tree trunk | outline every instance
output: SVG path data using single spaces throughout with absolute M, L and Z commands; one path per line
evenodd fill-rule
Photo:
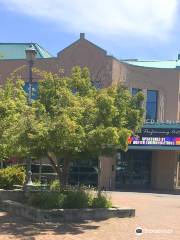
M 101 186 L 102 188 L 101 183 L 101 159 L 98 159 L 98 195 L 102 194 L 101 193 Z
M 60 182 L 60 186 L 62 183 L 62 178 L 63 180 L 62 175 L 62 171 L 60 167 L 60 164 L 56 157 L 53 153 L 49 152 L 48 153 L 48 157 L 49 161 L 53 168 L 56 173 L 57 173 L 59 182 Z
M 69 173 L 70 161 L 69 157 L 67 156 L 68 157 L 64 158 L 63 164 L 63 168 L 62 177 L 63 175 L 62 183 L 64 188 L 67 186 L 68 182 Z
M 42 178 L 41 180 L 42 176 L 42 158 L 41 156 L 40 160 L 39 164 L 40 162 L 39 169 L 39 182 L 41 183 Z
M 60 165 L 60 161 L 56 158 L 55 154 L 51 152 L 48 152 L 48 158 L 51 164 L 55 171 L 58 175 L 58 178 L 62 189 L 65 189 L 68 183 L 69 171 L 70 164 L 70 160 L 69 156 L 66 156 L 63 161 L 63 166 Z
M 0 167 L 2 170 L 3 166 L 3 160 L 1 160 L 0 163 Z

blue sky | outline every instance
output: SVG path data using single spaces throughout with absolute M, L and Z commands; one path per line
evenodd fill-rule
M 176 59 L 179 51 L 180 53 L 180 30 L 178 22 L 180 22 L 180 9 L 178 0 L 87 0 L 0 0 L 0 42 L 36 42 L 48 50 L 55 56 L 61 50 L 79 38 L 79 32 L 85 32 L 87 39 L 95 43 L 106 50 L 110 54 L 120 59 L 135 58 L 143 59 L 147 60 L 152 59 Z

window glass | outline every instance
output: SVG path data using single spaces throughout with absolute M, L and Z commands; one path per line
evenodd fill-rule
M 38 98 L 38 83 L 37 82 L 33 82 L 32 85 L 32 99 L 34 100 Z M 23 87 L 24 90 L 28 95 L 29 91 L 29 83 L 27 82 L 26 81 Z
M 157 100 L 157 91 L 152 90 L 148 90 L 147 93 L 147 101 L 150 102 L 156 102 Z
M 157 111 L 158 91 L 154 90 L 147 90 L 147 95 L 146 110 L 146 119 L 158 120 L 157 119 Z
M 132 151 L 134 150 L 130 150 L 127 152 L 121 152 L 121 158 L 117 159 L 116 172 L 116 188 L 121 188 L 119 189 L 126 188 L 130 188 L 137 187 L 141 188 L 146 187 L 150 187 L 151 177 L 151 166 L 152 152 L 150 151 L 144 151 L 140 150 Z
M 97 186 L 98 180 L 98 160 L 95 158 L 84 158 L 82 155 L 82 158 L 77 160 L 75 160 L 74 159 L 73 164 L 70 168 L 69 175 L 69 183 L 73 185 L 83 184 L 84 185 Z
M 31 164 L 31 169 L 32 173 L 39 173 L 39 165 Z
M 132 88 L 132 95 L 134 96 L 140 91 L 142 90 L 138 88 Z
M 54 173 L 54 168 L 53 170 L 52 166 L 48 165 L 42 165 L 42 173 Z

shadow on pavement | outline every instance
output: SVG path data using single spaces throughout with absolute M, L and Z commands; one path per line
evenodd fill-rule
M 88 222 L 78 223 L 48 223 L 44 224 L 34 223 L 28 220 L 14 215 L 10 213 L 2 212 L 0 212 L 0 238 L 2 234 L 3 235 L 11 235 L 16 236 L 17 239 L 22 240 L 35 240 L 35 236 L 47 234 L 47 232 L 49 232 L 54 235 L 74 234 L 75 235 L 80 234 L 87 230 L 95 230 L 99 228 L 99 226 L 97 225 L 89 225 Z

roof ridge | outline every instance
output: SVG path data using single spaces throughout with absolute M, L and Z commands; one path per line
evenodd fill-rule
M 36 49 L 37 53 L 37 57 L 38 59 L 45 58 L 51 58 L 54 56 L 48 52 L 45 48 L 41 47 L 38 43 L 32 42 L 27 42 L 25 43 L 0 43 L 0 60 L 11 59 L 17 60 L 18 59 L 25 59 L 26 57 L 25 50 L 31 45 Z
M 43 47 L 37 43 L 33 43 L 36 45 L 41 49 L 46 52 L 48 53 L 46 54 L 48 54 L 53 57 L 54 57 L 50 52 Z
M 3 44 L 37 44 L 34 42 L 3 42 L 1 43 L 0 41 L 1 46 Z
M 85 38 L 86 37 L 82 38 L 80 36 L 80 38 L 76 40 L 72 43 L 63 49 L 58 52 L 57 54 L 58 58 L 62 52 L 67 49 L 79 42 L 81 41 L 85 41 L 97 48 L 104 52 L 104 54 L 108 55 L 107 54 L 107 51 L 104 49 L 100 47 L 94 43 Z
M 123 59 L 119 61 L 128 62 L 161 62 L 174 61 L 178 61 L 178 59 L 174 59 L 173 61 L 173 59 L 165 60 L 138 60 L 140 59 L 132 60 L 134 59 L 130 60 L 132 59 L 125 60 L 127 59 L 123 60 Z

